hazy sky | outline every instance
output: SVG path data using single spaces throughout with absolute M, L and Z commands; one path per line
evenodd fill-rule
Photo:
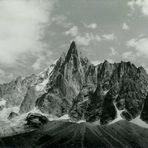
M 148 70 L 148 0 L 0 0 L 0 83 L 7 82 L 15 78 L 20 75 L 25 76 L 34 73 L 38 73 L 48 66 L 60 56 L 62 52 L 68 50 L 71 40 L 75 40 L 77 43 L 78 49 L 87 56 L 95 63 L 102 62 L 105 58 L 111 62 L 128 61 L 130 60 L 138 66 L 142 65 Z

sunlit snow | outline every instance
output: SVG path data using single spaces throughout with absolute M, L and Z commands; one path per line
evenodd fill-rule
M 58 120 L 69 120 L 70 118 L 68 114 L 66 114 L 57 119 Z
M 81 123 L 85 123 L 87 121 L 85 120 L 80 120 L 76 123 L 80 124 Z
M 48 82 L 48 78 L 46 79 L 41 83 L 40 82 L 37 86 L 36 84 L 36 90 L 39 91 L 43 91 L 45 88 Z
M 8 108 L 4 108 L 1 112 L 0 110 L 0 121 L 3 120 L 1 121 L 7 120 L 8 117 L 11 112 L 13 112 L 18 113 L 19 111 L 19 107 L 12 107 Z
M 118 110 L 117 106 L 116 105 L 114 101 L 113 105 L 114 104 L 117 114 L 116 120 L 115 118 L 112 122 L 108 123 L 111 124 L 112 124 L 117 122 L 121 120 L 123 120 L 122 116 L 121 118 L 121 113 L 125 110 Z
M 147 128 L 148 128 L 148 124 L 146 123 L 140 119 L 140 116 L 137 117 L 131 121 L 133 123 L 142 127 Z
M 5 106 L 6 102 L 7 101 L 3 99 L 1 100 L 0 101 L 0 106 Z

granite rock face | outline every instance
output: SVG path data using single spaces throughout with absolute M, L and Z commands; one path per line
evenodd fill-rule
M 30 89 L 28 88 L 30 88 L 37 85 L 41 83 L 47 78 L 47 75 L 44 71 L 44 73 L 37 75 L 33 74 L 30 76 L 24 78 L 20 76 L 21 77 L 15 78 L 17 79 L 10 82 L 11 83 L 1 84 L 0 87 L 0 98 L 4 99 L 6 102 L 5 106 L 7 107 L 20 106 L 22 102 L 23 101 L 25 96 L 26 96 L 28 91 L 30 91 Z
M 19 106 L 23 100 L 25 95 L 27 91 L 27 87 L 32 84 L 35 80 L 35 75 L 32 75 L 26 78 L 19 77 L 15 80 L 12 81 L 12 82 L 0 85 L 0 97 L 4 99 L 6 102 L 6 106 L 8 107 L 15 106 Z
M 101 124 L 106 124 L 114 120 L 117 116 L 117 112 L 121 112 L 120 114 L 122 118 L 127 120 L 131 120 L 135 118 L 141 114 L 143 105 L 145 103 L 145 99 L 147 95 L 148 89 L 148 76 L 145 71 L 142 67 L 137 67 L 133 64 L 129 62 L 125 62 L 117 63 L 112 64 L 107 61 L 96 66 L 92 65 L 87 58 L 83 58 L 78 52 L 75 44 L 73 41 L 67 54 L 62 56 L 57 63 L 50 78 L 48 92 L 42 96 L 38 99 L 36 105 L 44 112 L 53 113 L 58 116 L 61 116 L 68 113 L 73 120 L 85 120 L 90 122 L 94 122 L 99 120 Z
M 37 95 L 36 94 L 35 88 L 33 85 L 32 87 L 28 87 L 28 89 L 26 93 L 26 95 L 25 95 L 20 107 L 20 113 L 23 113 L 28 112 L 34 107 Z
M 137 68 L 137 67 L 129 62 L 125 62 L 117 63 L 112 64 L 106 61 L 103 63 L 98 65 L 97 68 L 97 87 L 95 91 L 96 92 L 91 92 L 87 97 L 86 101 L 77 101 L 71 110 L 70 114 L 71 112 L 72 117 L 81 119 L 83 118 L 90 122 L 94 122 L 98 120 L 103 124 L 106 124 L 113 120 L 117 117 L 117 111 L 121 111 L 121 115 L 123 119 L 130 120 L 135 118 L 139 115 L 141 114 L 143 104 L 145 104 L 145 99 L 147 95 L 148 89 L 148 77 L 145 71 L 142 67 Z
M 40 98 L 38 98 L 36 105 L 38 106 L 40 110 L 44 112 L 51 113 L 57 116 L 61 116 L 69 112 L 70 109 L 73 104 L 73 102 L 75 99 L 79 94 L 83 88 L 86 82 L 86 76 L 85 76 L 90 63 L 89 62 L 87 58 L 83 58 L 78 52 L 74 41 L 72 43 L 69 50 L 67 54 L 62 56 L 57 62 L 50 77 L 47 89 L 47 93 L 43 94 Z
M 46 84 L 51 71 L 52 70 L 54 65 L 51 65 L 51 66 L 39 74 L 33 74 L 30 76 L 24 78 L 20 76 L 15 80 L 11 81 L 10 83 L 2 84 L 0 86 L 0 106 L 1 110 L 5 108 L 18 107 L 20 107 L 20 113 L 24 113 L 29 111 L 33 109 L 35 106 L 36 99 L 44 93 L 46 92 Z M 1 102 L 4 102 L 4 101 L 6 102 L 1 104 Z
M 148 95 L 145 100 L 145 104 L 144 102 L 143 107 L 141 115 L 141 119 L 147 123 L 148 123 Z
M 114 119 L 118 117 L 118 113 L 120 112 L 120 116 L 128 121 L 133 119 L 140 115 L 142 120 L 147 121 L 148 116 L 147 111 L 148 101 L 147 97 L 148 91 L 148 76 L 145 70 L 141 67 L 137 67 L 130 62 L 110 63 L 108 61 L 104 61 L 104 62 L 95 66 L 85 57 L 83 57 L 81 53 L 78 52 L 75 42 L 72 42 L 68 51 L 67 54 L 63 54 L 56 62 L 55 64 L 51 66 L 41 73 L 37 75 L 33 75 L 29 77 L 22 79 L 21 77 L 7 84 L 0 85 L 0 95 L 6 102 L 6 107 L 13 106 L 20 106 L 20 113 L 28 112 L 35 107 L 45 113 L 52 114 L 60 117 L 67 114 L 71 117 L 71 119 L 76 121 L 81 120 L 85 120 L 89 122 L 93 122 L 98 121 L 102 124 L 107 124 L 114 120 Z

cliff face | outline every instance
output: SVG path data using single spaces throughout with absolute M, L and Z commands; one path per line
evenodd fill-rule
M 72 43 L 69 50 L 67 54 L 62 56 L 57 62 L 49 79 L 49 83 L 47 85 L 47 93 L 42 96 L 38 99 L 36 104 L 39 108 L 41 110 L 44 112 L 53 113 L 57 116 L 61 116 L 64 114 L 68 113 L 73 103 L 74 99 L 78 96 L 80 92 L 83 88 L 86 82 L 86 75 L 85 77 L 88 68 L 90 64 L 87 58 L 83 58 L 78 52 L 74 41 Z
M 135 118 L 140 115 L 143 120 L 147 121 L 148 116 L 147 111 L 147 98 L 146 98 L 148 91 L 148 76 L 145 71 L 142 67 L 137 67 L 133 64 L 129 62 L 124 62 L 111 64 L 107 60 L 95 67 L 87 58 L 82 56 L 78 51 L 75 42 L 72 42 L 67 54 L 63 54 L 56 63 L 38 75 L 33 75 L 24 79 L 20 78 L 7 84 L 1 85 L 0 88 L 1 93 L 0 94 L 2 99 L 6 100 L 6 106 L 20 106 L 20 113 L 24 113 L 30 111 L 35 107 L 39 108 L 42 112 L 55 115 L 59 117 L 65 114 L 69 114 L 72 120 L 85 120 L 91 122 L 99 121 L 101 124 L 105 124 L 109 123 L 119 116 L 126 120 L 130 120 Z
M 132 64 L 129 62 L 123 62 L 115 64 L 111 64 L 106 61 L 102 64 L 98 65 L 97 70 L 97 87 L 94 93 L 92 93 L 89 97 L 89 99 L 84 102 L 81 102 L 81 107 L 78 105 L 80 102 L 75 104 L 71 112 L 72 116 L 78 116 L 79 118 L 83 118 L 82 117 L 88 121 L 95 122 L 93 121 L 100 120 L 101 124 L 105 124 L 113 120 L 117 117 L 117 112 L 121 111 L 121 114 L 122 118 L 129 120 L 129 116 L 131 117 L 130 119 L 132 119 L 136 117 L 141 114 L 142 110 L 142 107 L 145 101 L 144 101 L 147 95 L 148 87 L 148 77 L 145 71 L 142 67 L 138 68 L 137 68 Z
M 50 78 L 48 92 L 39 98 L 36 105 L 44 112 L 53 113 L 58 116 L 61 116 L 68 113 L 73 120 L 85 120 L 91 122 L 99 121 L 103 124 L 107 124 L 117 118 L 117 113 L 120 112 L 120 116 L 124 119 L 131 120 L 135 118 L 141 114 L 145 100 L 148 90 L 148 77 L 145 71 L 142 67 L 137 68 L 133 63 L 127 62 L 116 63 L 112 64 L 107 61 L 105 61 L 97 66 L 92 65 L 87 58 L 83 58 L 77 51 L 75 43 L 73 42 L 66 56 L 61 57 L 57 63 Z
M 17 78 L 17 79 L 10 82 L 11 83 L 1 84 L 0 87 L 0 108 L 3 109 L 4 107 L 8 108 L 15 107 L 20 107 L 20 111 L 21 113 L 29 111 L 29 109 L 26 109 L 22 107 L 25 106 L 26 106 L 26 108 L 31 105 L 29 102 L 34 102 L 31 108 L 30 108 L 31 110 L 34 105 L 35 107 L 35 101 L 41 94 L 45 93 L 45 86 L 47 82 L 47 80 L 49 76 L 53 66 L 52 64 L 51 66 L 41 73 L 36 75 L 34 74 L 33 74 L 30 76 L 23 78 L 21 76 Z M 30 94 L 31 96 L 31 98 L 27 96 Z M 3 103 L 1 103 L 1 102 L 5 102 Z M 34 88 L 34 93 L 33 91 Z M 33 100 L 34 98 L 34 101 Z
M 6 102 L 6 104 L 4 104 L 8 107 L 17 106 L 19 106 L 23 100 L 25 95 L 27 91 L 28 86 L 29 86 L 35 82 L 36 80 L 36 76 L 34 75 L 32 75 L 26 78 L 19 77 L 15 80 L 14 80 L 11 82 L 6 84 L 0 85 L 0 96 L 2 100 L 3 98 Z
M 141 115 L 141 119 L 147 123 L 148 123 L 148 96 L 147 96 L 143 105 L 143 107 Z

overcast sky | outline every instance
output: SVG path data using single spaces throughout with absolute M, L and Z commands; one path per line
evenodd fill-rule
M 111 62 L 128 61 L 130 60 L 138 66 L 143 66 L 148 70 L 148 0 L 75 0 L 0 0 L 0 83 L 8 82 L 20 75 L 25 76 L 34 73 L 38 73 L 48 66 L 60 56 L 63 51 L 67 51 L 72 40 L 76 41 L 78 48 L 84 55 L 88 56 L 90 60 L 96 64 L 106 59 Z

